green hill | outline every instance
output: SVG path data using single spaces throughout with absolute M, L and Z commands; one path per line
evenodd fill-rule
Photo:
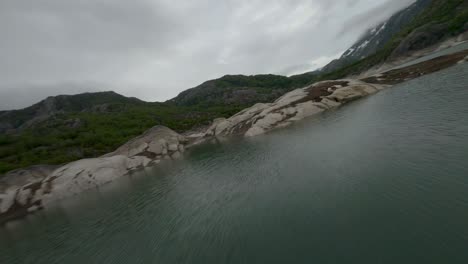
M 242 108 L 233 106 L 214 107 L 207 107 L 203 108 L 178 106 L 166 103 L 150 103 L 127 97 L 111 92 L 93 93 L 65 96 L 50 97 L 30 107 L 20 110 L 0 112 L 0 122 L 5 130 L 0 135 L 0 173 L 35 164 L 59 164 L 83 158 L 98 156 L 112 151 L 117 147 L 151 127 L 160 124 L 181 132 L 196 126 L 205 125 L 215 118 L 222 116 L 228 117 Z
M 269 74 L 267 75 L 255 75 L 251 76 L 237 75 L 227 75 L 218 79 L 208 81 L 194 88 L 189 89 L 181 93 L 176 97 L 168 102 L 173 103 L 179 106 L 191 106 L 198 105 L 202 106 L 223 105 L 229 105 L 248 106 L 260 102 L 271 102 L 291 89 L 301 87 L 312 81 L 314 75 L 308 78 L 290 77 Z

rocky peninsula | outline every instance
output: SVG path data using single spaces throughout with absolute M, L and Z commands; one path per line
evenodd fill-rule
M 272 103 L 260 103 L 243 110 L 229 118 L 217 119 L 205 130 L 189 132 L 183 135 L 163 126 L 156 126 L 150 129 L 140 136 L 131 140 L 113 152 L 100 157 L 80 160 L 60 166 L 35 166 L 10 172 L 0 179 L 0 222 L 4 222 L 50 206 L 55 201 L 79 194 L 87 190 L 95 188 L 111 182 L 118 178 L 127 176 L 145 167 L 154 166 L 166 160 L 181 158 L 187 149 L 213 138 L 237 136 L 253 137 L 266 133 L 272 130 L 290 125 L 295 122 L 378 92 L 397 84 L 468 61 L 468 50 L 440 57 L 404 68 L 391 70 L 362 79 L 347 79 L 324 81 L 302 88 L 287 93 Z

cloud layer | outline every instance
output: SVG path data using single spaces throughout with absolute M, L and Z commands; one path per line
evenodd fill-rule
M 133 96 L 150 101 L 163 101 L 206 80 L 216 78 L 226 74 L 247 74 L 270 73 L 291 74 L 319 67 L 339 55 L 356 40 L 364 30 L 412 2 L 412 0 L 247 0 L 199 0 L 195 1 L 149 0 L 79 0 L 32 0 L 26 1 L 2 0 L 0 7 L 0 109 L 22 108 L 51 95 L 76 93 L 88 91 L 113 90 L 128 96 Z

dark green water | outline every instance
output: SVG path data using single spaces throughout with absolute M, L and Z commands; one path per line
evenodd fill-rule
M 400 85 L 286 129 L 256 138 L 201 146 L 183 160 L 110 185 L 59 205 L 54 209 L 43 211 L 24 220 L 8 224 L 0 230 L 0 263 L 88 263 L 373 263 L 468 263 L 468 65 L 465 64 Z

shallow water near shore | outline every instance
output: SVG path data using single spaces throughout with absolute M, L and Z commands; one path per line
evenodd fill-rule
M 390 88 L 375 95 L 304 121 L 289 128 L 251 139 L 233 139 L 226 142 L 202 145 L 194 149 L 182 160 L 146 171 L 65 202 L 52 209 L 43 211 L 0 228 L 0 263 L 243 263 L 468 263 L 468 64 L 464 64 Z

